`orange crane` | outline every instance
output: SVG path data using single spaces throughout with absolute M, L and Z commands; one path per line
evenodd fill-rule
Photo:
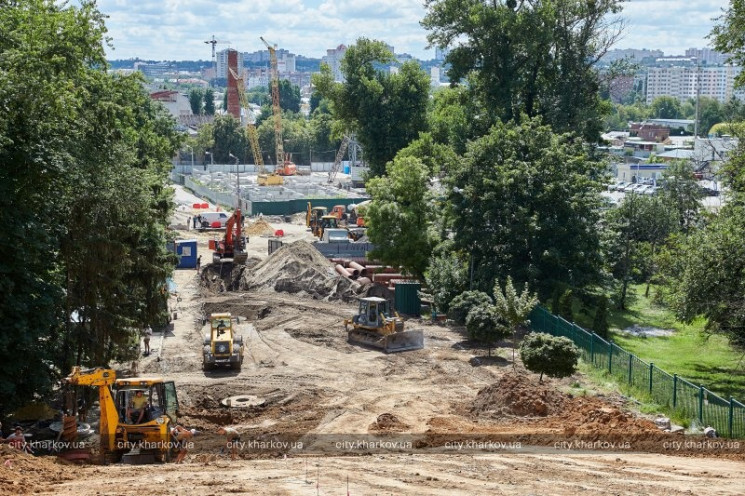
M 296 165 L 290 161 L 288 156 L 285 155 L 283 145 L 281 115 L 281 110 L 279 100 L 279 79 L 276 52 L 276 46 L 272 46 L 262 37 L 260 37 L 261 41 L 265 44 L 268 49 L 270 55 L 271 69 L 271 79 L 272 103 L 274 118 L 276 157 L 277 164 L 275 170 L 276 173 L 285 176 L 295 175 L 297 170 Z

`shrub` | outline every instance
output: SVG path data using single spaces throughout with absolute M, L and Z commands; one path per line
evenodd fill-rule
M 491 354 L 491 349 L 494 342 L 505 337 L 509 334 L 509 328 L 502 322 L 495 306 L 487 303 L 482 303 L 471 308 L 466 319 L 466 327 L 470 335 L 471 339 L 484 343 L 488 348 L 489 357 Z
M 482 304 L 491 304 L 492 300 L 489 295 L 481 291 L 465 291 L 454 298 L 450 303 L 448 317 L 457 323 L 457 324 L 464 325 L 469 312 L 473 307 Z
M 524 338 L 520 347 L 520 356 L 525 366 L 529 371 L 540 374 L 540 382 L 544 374 L 550 377 L 559 378 L 571 376 L 575 371 L 580 354 L 579 349 L 566 337 L 555 337 L 545 333 L 531 333 Z

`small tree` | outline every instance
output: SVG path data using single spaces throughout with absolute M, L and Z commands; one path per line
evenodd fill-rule
M 522 292 L 519 296 L 509 275 L 505 284 L 504 293 L 498 283 L 494 286 L 495 307 L 500 319 L 507 324 L 507 333 L 512 333 L 513 339 L 513 368 L 515 364 L 515 350 L 517 346 L 517 333 L 518 327 L 529 324 L 528 316 L 538 302 L 537 294 L 530 294 L 527 282 Z
M 492 300 L 489 295 L 481 291 L 466 291 L 455 297 L 450 303 L 450 306 L 448 314 L 449 318 L 461 325 L 466 324 L 466 319 L 472 307 L 482 304 L 492 304 Z
M 524 338 L 520 347 L 520 356 L 525 366 L 529 371 L 540 374 L 539 383 L 545 373 L 549 377 L 559 378 L 568 377 L 575 372 L 580 353 L 579 349 L 566 337 L 555 337 L 545 333 L 531 333 Z
M 608 323 L 608 298 L 604 295 L 599 297 L 592 328 L 596 334 L 604 338 L 608 337 L 609 324 Z
M 487 303 L 482 303 L 471 308 L 466 317 L 466 327 L 469 333 L 470 338 L 485 344 L 488 349 L 488 355 L 491 356 L 491 349 L 494 342 L 505 337 L 509 334 L 509 330 L 500 318 L 495 306 Z
M 569 322 L 573 322 L 573 294 L 571 289 L 567 289 L 560 298 L 559 305 L 559 315 Z

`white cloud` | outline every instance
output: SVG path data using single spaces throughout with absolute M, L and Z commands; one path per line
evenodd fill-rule
M 100 11 L 110 16 L 106 24 L 116 50 L 108 54 L 113 58 L 137 57 L 162 60 L 211 59 L 211 47 L 203 43 L 214 35 L 219 40 L 230 41 L 233 48 L 250 52 L 264 48 L 259 36 L 295 53 L 311 57 L 322 57 L 328 49 L 343 43 L 349 45 L 362 36 L 383 41 L 394 46 L 397 52 L 406 52 L 422 58 L 431 58 L 432 52 L 425 51 L 427 33 L 419 24 L 425 13 L 422 0 L 198 0 L 98 0 Z M 629 27 L 615 48 L 659 48 L 669 54 L 683 53 L 686 48 L 707 46 L 709 42 L 705 38 L 715 24 L 712 19 L 719 16 L 729 3 L 725 0 L 699 0 L 693 3 L 674 0 L 631 0 L 624 3 L 623 15 Z

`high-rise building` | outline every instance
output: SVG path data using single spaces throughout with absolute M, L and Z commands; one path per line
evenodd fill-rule
M 346 45 L 341 44 L 334 49 L 327 49 L 327 55 L 322 58 L 322 62 L 328 64 L 330 67 L 335 81 L 345 82 L 345 79 L 341 71 L 341 61 L 347 50 Z
M 695 48 L 690 48 L 686 50 L 685 55 L 689 57 L 696 58 L 700 64 L 707 65 L 722 65 L 726 63 L 729 57 L 729 54 L 723 54 L 712 49 L 708 48 L 699 49 Z
M 741 72 L 741 67 L 726 65 L 724 66 L 706 66 L 700 67 L 692 66 L 652 67 L 648 69 L 646 103 L 650 104 L 654 99 L 660 96 L 672 96 L 683 102 L 690 98 L 694 98 L 698 95 L 713 98 L 722 103 L 734 97 L 740 100 L 745 100 L 745 91 L 734 88 L 734 79 Z
M 216 78 L 227 78 L 228 74 L 228 52 L 236 50 L 230 49 L 226 49 L 216 53 Z M 237 52 L 237 67 L 241 69 L 244 67 L 243 57 L 243 53 Z

